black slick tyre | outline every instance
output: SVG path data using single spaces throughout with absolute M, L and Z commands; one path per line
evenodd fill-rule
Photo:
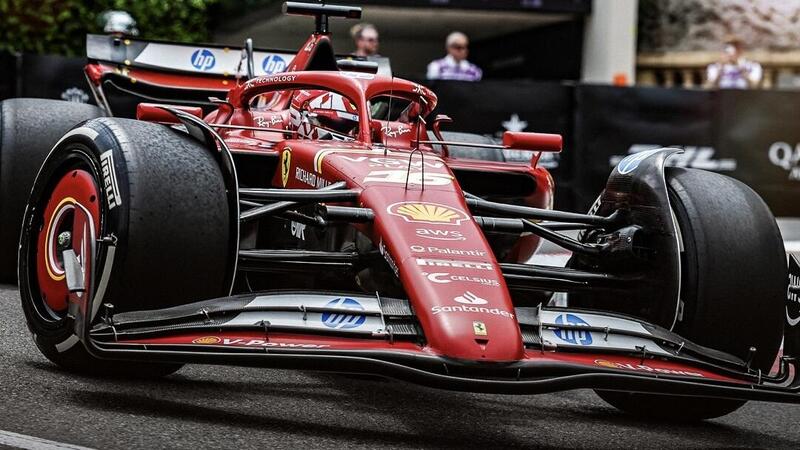
M 744 360 L 751 359 L 753 369 L 768 373 L 777 356 L 783 333 L 784 298 L 787 288 L 787 263 L 782 238 L 774 218 L 766 204 L 753 190 L 737 180 L 715 173 L 692 169 L 668 168 L 666 173 L 671 203 L 680 230 L 683 247 L 681 262 L 681 291 L 682 309 L 673 331 L 700 345 L 729 353 Z M 741 407 L 745 401 L 664 396 L 606 391 L 597 393 L 607 402 L 620 409 L 635 414 L 673 420 L 699 420 L 723 416 Z M 750 356 L 750 348 L 757 350 Z
M 86 272 L 85 284 L 91 287 L 86 312 L 91 320 L 98 320 L 102 304 L 114 304 L 114 313 L 160 309 L 228 294 L 231 236 L 228 202 L 221 172 L 209 150 L 188 135 L 161 125 L 125 119 L 102 118 L 92 120 L 71 131 L 46 160 L 34 184 L 24 222 L 19 255 L 19 278 L 23 310 L 38 347 L 48 359 L 67 369 L 84 373 L 159 376 L 178 370 L 180 364 L 122 362 L 96 359 L 74 335 L 74 303 L 70 305 L 64 274 L 64 251 L 74 251 Z
M 14 282 L 16 278 L 17 247 L 22 219 L 34 179 L 45 158 L 56 143 L 67 131 L 77 124 L 86 120 L 103 116 L 102 110 L 91 105 L 55 100 L 22 98 L 0 101 L 0 282 Z

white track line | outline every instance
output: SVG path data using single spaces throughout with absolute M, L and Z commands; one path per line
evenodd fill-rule
M 92 450 L 91 448 L 74 445 L 48 440 L 26 435 L 0 430 L 0 446 L 7 446 L 15 448 L 30 450 Z

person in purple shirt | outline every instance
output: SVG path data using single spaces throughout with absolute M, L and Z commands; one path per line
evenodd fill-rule
M 451 33 L 447 36 L 446 43 L 447 57 L 432 61 L 427 68 L 427 79 L 433 80 L 481 81 L 482 76 L 482 70 L 475 65 L 467 61 L 468 49 L 468 37 L 463 33 L 455 31 Z

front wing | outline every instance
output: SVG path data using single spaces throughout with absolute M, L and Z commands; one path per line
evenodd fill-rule
M 114 314 L 104 310 L 102 323 L 86 331 L 84 343 L 94 356 L 117 359 L 239 365 L 308 370 L 376 374 L 443 389 L 506 394 L 535 394 L 582 388 L 677 395 L 800 403 L 796 358 L 782 356 L 779 370 L 772 375 L 749 369 L 749 364 L 731 355 L 696 345 L 665 329 L 628 317 L 594 311 L 559 308 L 516 308 L 516 313 L 525 345 L 525 357 L 519 361 L 491 362 L 454 360 L 425 347 L 425 339 L 407 300 L 345 293 L 278 291 L 227 297 L 160 310 Z

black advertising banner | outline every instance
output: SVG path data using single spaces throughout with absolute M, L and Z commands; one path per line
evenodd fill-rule
M 800 122 L 800 92 L 755 90 L 722 90 L 716 91 L 634 87 L 630 88 L 583 85 L 576 88 L 574 179 L 577 208 L 586 209 L 602 188 L 610 171 L 623 156 L 659 146 L 681 146 L 685 153 L 671 157 L 667 165 L 715 171 L 739 179 L 760 194 L 777 216 L 800 216 Z
M 719 103 L 720 130 L 717 145 L 737 161 L 737 168 L 733 176 L 749 185 L 762 196 L 776 216 L 800 216 L 800 138 L 800 92 L 755 90 L 720 90 Z
M 487 135 L 500 139 L 504 131 L 523 131 L 562 134 L 564 140 L 564 151 L 560 154 L 543 154 L 539 164 L 549 169 L 556 180 L 556 208 L 570 208 L 572 198 L 571 190 L 572 124 L 573 86 L 554 82 L 508 81 L 495 80 L 476 83 L 451 81 L 423 82 L 438 95 L 438 105 L 433 114 L 447 114 L 455 122 L 442 126 L 443 130 Z M 530 159 L 530 152 L 517 152 L 520 158 Z M 514 158 L 514 154 L 506 152 L 509 159 Z
M 19 96 L 24 97 L 49 98 L 84 103 L 96 104 L 91 93 L 83 70 L 86 63 L 86 58 L 75 58 L 50 55 L 43 55 L 23 54 L 20 75 L 22 79 L 22 91 Z
M 625 156 L 640 151 L 663 146 L 683 146 L 687 152 L 672 157 L 669 164 L 730 172 L 736 165 L 715 147 L 715 131 L 717 127 L 715 109 L 717 92 L 710 91 L 654 88 L 636 88 L 590 85 L 581 85 L 576 88 L 574 174 L 575 178 L 576 208 L 585 211 L 604 187 L 611 169 Z
M 0 52 L 0 67 L 4 68 L 0 72 L 0 100 L 16 97 L 17 83 L 18 79 L 16 74 L 18 65 L 19 55 L 6 52 Z

